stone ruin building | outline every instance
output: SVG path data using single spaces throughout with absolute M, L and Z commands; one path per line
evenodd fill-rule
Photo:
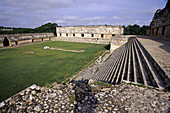
M 168 0 L 168 1 L 164 9 L 160 10 L 162 9 L 158 9 L 155 13 L 152 21 L 150 24 L 150 27 L 147 31 L 147 33 L 148 35 L 161 37 L 170 38 L 170 1 Z
M 63 27 L 57 27 L 56 29 L 56 33 L 58 38 L 60 37 L 65 38 L 69 37 L 76 38 L 88 38 L 105 39 L 111 39 L 112 36 L 119 35 L 123 34 L 123 27 L 119 26 L 114 26 L 108 25 L 110 26 L 81 26 Z M 24 44 L 38 42 L 51 40 L 56 39 L 54 33 L 28 33 L 24 34 L 8 34 L 0 35 L 0 47 L 12 46 Z
M 109 25 L 105 26 L 100 26 L 100 25 L 98 26 L 80 26 L 64 27 L 57 27 L 56 29 L 57 37 L 70 37 L 85 38 L 96 38 L 111 39 L 112 36 L 124 34 L 123 33 L 124 30 L 123 27 L 119 26 L 113 26 Z
M 28 33 L 26 34 L 8 34 L 0 35 L 0 47 L 14 46 L 24 44 L 38 42 L 52 40 L 54 38 L 54 34 L 52 33 Z

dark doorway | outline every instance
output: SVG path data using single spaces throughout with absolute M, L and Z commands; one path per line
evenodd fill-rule
M 43 37 L 42 40 L 43 42 Z
M 84 37 L 84 34 L 81 34 L 81 37 Z
M 165 26 L 163 26 L 162 33 L 163 36 L 165 33 Z
M 9 39 L 8 41 L 7 37 L 5 37 L 3 43 L 4 47 L 9 46 Z
M 156 35 L 157 37 L 158 33 L 159 28 L 156 28 Z
M 94 37 L 94 34 L 91 34 L 91 37 Z
M 68 33 L 66 33 L 66 36 L 68 36 Z
M 75 37 L 75 34 L 72 35 Z
M 18 45 L 18 41 L 15 41 L 15 44 Z
M 32 44 L 34 41 L 34 39 L 32 39 Z
M 116 35 L 114 34 L 112 34 L 112 37 Z
M 62 33 L 60 33 L 60 36 L 62 36 Z
M 104 34 L 101 34 L 102 39 L 104 36 Z

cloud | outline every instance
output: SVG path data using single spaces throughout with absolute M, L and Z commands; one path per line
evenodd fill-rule
M 155 12 L 155 11 L 160 8 L 154 7 L 152 7 L 154 8 L 150 8 L 143 11 L 141 13 L 147 16 L 152 16 Z
M 119 20 L 121 18 L 117 16 L 113 16 L 112 19 L 115 20 Z
M 153 15 L 158 8 L 163 8 L 165 4 L 165 0 L 164 1 L 160 0 L 144 0 L 140 1 L 132 0 L 124 1 L 126 0 L 0 0 L 0 25 L 6 26 L 17 27 L 37 27 L 43 24 L 43 23 L 51 21 L 63 26 L 80 25 L 102 25 L 106 24 L 111 25 L 123 25 L 134 24 L 135 22 L 139 24 L 143 24 L 148 23 L 152 20 L 153 16 Z M 54 16 L 57 15 L 56 17 Z
M 53 8 L 64 8 L 72 6 L 77 6 L 78 4 L 81 5 L 79 4 L 85 5 L 93 3 L 100 3 L 105 0 L 85 0 L 87 1 L 81 0 L 2 0 L 2 5 L 4 6 L 13 7 L 17 7 L 24 10 L 45 10 Z
M 132 19 L 132 17 L 130 16 L 126 16 L 126 19 Z
M 71 25 L 90 25 L 103 22 L 105 18 L 104 16 L 99 16 L 91 17 L 87 17 L 83 18 L 85 17 L 73 16 L 68 16 L 66 15 L 62 17 L 58 16 L 56 16 L 56 18 L 54 22 L 58 23 L 60 25 L 70 26 Z

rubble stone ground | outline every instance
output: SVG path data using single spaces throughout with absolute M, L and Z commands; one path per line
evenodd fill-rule
M 45 87 L 40 87 L 35 85 L 27 89 L 12 97 L 4 102 L 4 106 L 0 108 L 0 112 L 13 112 L 11 113 L 20 112 L 27 112 L 31 113 L 35 112 L 46 113 L 59 113 L 57 112 L 66 113 L 103 113 L 124 113 L 128 112 L 133 113 L 139 113 L 137 112 L 146 113 L 146 112 L 153 113 L 166 113 L 170 112 L 170 93 L 161 91 L 157 91 L 156 89 L 150 89 L 123 83 L 123 84 L 108 87 L 96 85 L 93 80 L 87 81 L 89 80 L 84 80 L 80 81 L 75 81 L 74 83 L 66 84 L 58 84 L 56 83 L 53 87 L 49 88 Z

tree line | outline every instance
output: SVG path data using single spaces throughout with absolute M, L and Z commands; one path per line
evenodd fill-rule
M 51 33 L 51 32 L 55 33 L 56 31 L 56 27 L 61 27 L 57 25 L 59 24 L 53 23 L 49 23 L 51 22 L 47 23 L 43 25 L 39 26 L 41 27 L 33 28 L 20 28 L 6 27 L 0 26 L 0 34 L 12 34 L 27 33 Z
M 49 33 L 53 32 L 55 35 L 56 33 L 56 27 L 62 27 L 57 25 L 59 24 L 53 23 L 49 23 L 51 22 L 47 23 L 36 28 L 18 28 L 6 27 L 0 26 L 0 34 L 12 34 L 27 33 L 47 33 L 51 32 Z M 146 32 L 148 28 L 148 26 L 144 25 L 141 27 L 139 25 L 135 24 L 133 25 L 123 26 L 124 28 L 124 35 L 146 35 Z M 4 31 L 6 30 L 3 30 L 2 32 L 2 29 L 11 29 L 13 29 L 8 31 L 9 30 Z
M 149 27 L 145 25 L 144 24 L 141 28 L 139 25 L 135 24 L 133 25 L 123 26 L 124 28 L 124 35 L 146 35 L 146 32 Z

